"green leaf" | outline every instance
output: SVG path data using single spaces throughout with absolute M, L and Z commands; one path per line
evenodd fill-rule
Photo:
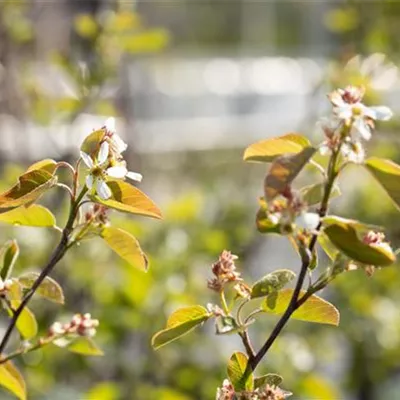
M 256 222 L 257 230 L 262 233 L 281 233 L 280 225 L 278 224 L 273 223 L 268 217 L 268 207 L 266 202 L 264 198 L 259 198 L 260 207 L 256 215 Z
M 274 291 L 278 291 L 284 287 L 288 283 L 294 279 L 296 275 L 293 271 L 285 269 L 277 270 L 273 272 L 268 274 L 256 282 L 253 286 L 251 292 L 251 298 L 255 298 L 267 296 Z
M 92 339 L 92 338 L 82 336 L 75 339 L 66 347 L 69 351 L 80 354 L 90 356 L 100 356 L 104 355 L 103 351 L 98 347 Z
M 317 238 L 318 242 L 324 251 L 331 260 L 335 260 L 335 259 L 339 252 L 338 250 L 329 239 L 327 235 L 323 232 L 320 232 Z
M 329 302 L 315 295 L 313 295 L 298 309 L 293 313 L 291 318 L 304 321 L 324 324 L 328 324 L 337 326 L 339 323 L 339 311 Z M 266 300 L 263 302 L 262 307 L 265 312 L 280 315 L 284 313 L 288 305 L 293 294 L 293 289 L 284 289 L 277 293 L 276 301 L 272 304 Z M 307 292 L 303 291 L 302 290 L 301 296 Z
M 283 378 L 279 375 L 270 373 L 254 379 L 254 387 L 255 389 L 264 387 L 267 385 L 274 386 L 278 386 L 283 382 Z
M 49 300 L 59 304 L 64 304 L 64 296 L 63 291 L 60 285 L 53 279 L 47 276 L 40 285 L 35 293 Z M 18 278 L 19 282 L 24 289 L 30 289 L 38 277 L 40 273 L 31 272 L 23 275 Z
M 100 144 L 102 141 L 106 132 L 105 129 L 100 129 L 93 132 L 86 137 L 82 144 L 80 150 L 91 156 L 98 152 L 99 148 L 100 148 Z
M 102 231 L 101 236 L 112 250 L 131 265 L 143 271 L 147 271 L 148 267 L 148 261 L 146 256 L 143 252 L 137 240 L 134 236 L 127 232 L 121 229 L 112 227 L 105 227 Z
M 17 280 L 13 278 L 12 281 L 12 283 L 9 288 L 7 294 L 7 298 L 11 301 L 15 300 L 19 302 L 17 303 L 20 304 L 23 295 L 22 288 L 20 284 Z
M 152 200 L 137 188 L 123 181 L 108 181 L 107 183 L 112 193 L 112 198 L 108 200 L 103 200 L 97 196 L 92 196 L 94 201 L 119 211 L 161 219 L 162 215 L 159 209 Z
M 45 159 L 31 165 L 27 170 L 26 172 L 29 172 L 35 170 L 43 170 L 53 175 L 57 168 L 57 162 L 51 159 Z
M 235 352 L 231 357 L 228 364 L 227 371 L 228 377 L 234 388 L 238 392 L 246 390 L 253 390 L 254 384 L 254 379 L 252 373 L 245 375 L 248 359 L 246 355 L 240 352 Z
M 251 145 L 245 150 L 244 157 L 244 161 L 272 162 L 277 157 L 287 153 L 297 153 L 306 147 L 310 146 L 308 139 L 301 135 L 293 133 L 290 133 L 283 136 L 276 137 L 258 142 Z
M 40 205 L 33 204 L 29 206 L 23 206 L 19 207 L 7 212 L 0 214 L 0 222 L 3 222 L 11 224 L 27 226 L 38 227 L 54 227 L 56 223 L 54 215 L 46 208 Z
M 302 188 L 300 192 L 304 201 L 310 206 L 317 205 L 322 201 L 324 193 L 324 183 L 318 183 Z M 330 197 L 331 199 L 340 196 L 341 192 L 338 186 L 334 185 L 333 189 L 332 189 Z
M 26 389 L 26 385 L 24 380 L 21 374 L 11 361 L 8 361 L 0 365 L 0 386 L 6 389 L 16 396 L 19 400 L 25 400 L 27 397 Z
M 212 316 L 204 307 L 198 305 L 194 306 L 190 306 L 181 308 L 172 313 L 168 319 L 166 329 L 163 330 L 155 334 L 152 339 L 152 345 L 154 349 L 157 349 L 188 333 L 207 320 Z
M 364 225 L 357 221 L 349 220 L 337 217 L 336 219 L 331 218 L 324 220 L 324 225 L 326 221 L 330 224 L 324 228 L 324 232 L 332 243 L 347 256 L 352 259 L 368 265 L 381 266 L 387 266 L 392 264 L 396 259 L 393 251 L 387 243 L 379 244 L 368 244 L 363 241 L 364 235 L 370 230 L 368 226 Z
M 57 178 L 50 173 L 43 169 L 33 170 L 25 173 L 19 177 L 19 182 L 9 190 L 1 194 L 0 195 L 0 213 L 6 212 L 10 210 L 35 201 L 46 191 L 56 184 Z
M 292 182 L 315 153 L 316 149 L 311 147 L 307 147 L 298 153 L 293 155 L 284 155 L 275 159 L 271 165 L 264 182 L 265 199 L 269 201 L 275 198 L 278 194 L 282 193 L 287 186 Z
M 2 257 L 2 265 L 1 269 L 0 276 L 3 281 L 9 278 L 13 270 L 16 261 L 19 255 L 19 247 L 16 240 L 10 240 L 4 244 L 0 250 L 0 260 Z
M 36 319 L 32 312 L 29 308 L 25 307 L 17 319 L 16 326 L 19 332 L 23 338 L 27 340 L 32 338 L 36 336 L 38 331 L 38 327 Z M 17 309 L 21 302 L 17 300 L 11 300 L 11 305 L 15 311 Z M 10 316 L 12 316 L 12 311 L 8 310 Z
M 358 231 L 365 232 L 369 230 L 379 231 L 383 231 L 384 229 L 382 226 L 371 224 L 362 223 L 359 221 L 351 219 L 341 217 L 334 215 L 326 215 L 322 220 L 324 228 L 325 227 L 332 225 L 350 224 L 355 227 Z
M 364 165 L 372 175 L 379 183 L 384 189 L 393 201 L 396 207 L 400 209 L 400 166 L 392 161 L 391 160 L 383 159 L 376 157 L 372 157 L 367 159 Z

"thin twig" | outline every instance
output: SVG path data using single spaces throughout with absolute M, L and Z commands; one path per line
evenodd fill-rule
M 69 195 L 72 201 L 74 199 L 74 195 L 72 191 L 69 187 L 69 186 L 66 185 L 62 183 L 57 183 L 56 186 L 61 188 L 65 190 Z
M 280 333 L 292 315 L 310 296 L 308 292 L 299 300 L 299 296 L 304 283 L 308 268 L 311 262 L 312 256 L 311 256 L 317 241 L 317 236 L 322 226 L 322 222 L 320 222 L 314 234 L 311 239 L 307 250 L 309 250 L 302 255 L 302 263 L 300 271 L 292 297 L 284 313 L 275 326 L 270 335 L 260 350 L 256 353 L 255 357 L 249 360 L 244 376 L 248 376 L 256 368 L 277 338 Z M 327 213 L 330 195 L 333 187 L 334 182 L 337 176 L 336 165 L 337 160 L 340 149 L 332 154 L 328 168 L 328 178 L 325 187 L 324 194 L 319 211 L 320 218 L 324 217 Z
M 223 310 L 226 315 L 229 315 L 230 313 L 229 308 L 226 301 L 225 294 L 223 290 L 221 290 L 219 294 L 220 294 L 220 299 Z
M 4 357 L 0 357 L 0 365 L 17 357 L 21 355 L 26 354 L 33 351 L 43 347 L 62 337 L 63 333 L 58 335 L 53 335 L 49 337 L 43 338 L 39 338 L 39 340 L 35 343 L 28 346 L 30 347 L 22 347 L 18 349 Z
M 256 354 L 251 342 L 247 328 L 244 331 L 239 333 L 239 335 L 241 338 L 250 362 L 253 360 Z
M 241 327 L 245 326 L 243 331 L 238 333 L 246 350 L 249 359 L 253 359 L 256 353 L 252 345 L 248 330 L 248 328 L 244 325 L 242 321 L 241 314 L 243 308 L 245 304 L 247 304 L 249 300 L 244 300 L 239 306 L 237 310 L 237 321 Z
M 57 163 L 57 167 L 64 167 L 70 170 L 73 176 L 74 176 L 76 172 L 73 166 L 68 163 L 68 162 L 61 161 Z
M 62 237 L 59 244 L 53 253 L 48 263 L 43 269 L 38 277 L 32 286 L 29 290 L 25 295 L 22 301 L 14 313 L 0 344 L 0 355 L 3 353 L 7 344 L 16 325 L 18 318 L 36 291 L 43 281 L 49 274 L 58 262 L 64 256 L 68 242 L 69 229 L 64 229 Z
M 244 323 L 246 324 L 256 315 L 262 313 L 264 313 L 264 310 L 262 308 L 258 308 L 254 310 L 245 318 L 245 319 Z
M 71 211 L 60 241 L 49 260 L 31 287 L 25 295 L 17 309 L 15 310 L 5 333 L 0 344 L 0 356 L 4 351 L 6 346 L 16 325 L 18 319 L 21 314 L 43 281 L 51 272 L 57 263 L 61 260 L 68 249 L 69 235 L 72 230 L 76 215 L 77 209 L 79 207 L 79 203 L 87 191 L 87 187 L 84 187 L 81 192 L 76 202 L 71 202 Z

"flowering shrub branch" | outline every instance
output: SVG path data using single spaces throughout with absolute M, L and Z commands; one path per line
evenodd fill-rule
M 138 181 L 142 178 L 140 174 L 128 172 L 122 153 L 128 147 L 116 133 L 113 119 L 109 119 L 103 127 L 91 133 L 83 142 L 80 155 L 75 167 L 63 161 L 43 160 L 34 164 L 19 178 L 19 182 L 13 187 L 0 195 L 0 222 L 31 226 L 52 227 L 61 232 L 61 238 L 47 263 L 39 273 L 24 274 L 18 277 L 13 276 L 13 267 L 18 258 L 19 250 L 16 240 L 6 243 L 0 250 L 2 261 L 0 265 L 0 301 L 10 317 L 6 331 L 0 341 L 0 385 L 9 390 L 22 400 L 26 398 L 25 384 L 21 375 L 11 361 L 16 357 L 51 344 L 66 348 L 71 351 L 89 355 L 102 355 L 101 351 L 93 341 L 99 321 L 92 319 L 90 314 L 77 314 L 67 323 L 55 322 L 50 328 L 46 336 L 40 337 L 32 342 L 28 342 L 37 336 L 38 327 L 34 314 L 29 310 L 28 305 L 33 296 L 37 294 L 56 303 L 64 304 L 64 295 L 61 287 L 49 276 L 57 264 L 74 245 L 87 238 L 101 237 L 112 250 L 132 265 L 146 271 L 149 263 L 137 240 L 129 233 L 111 226 L 108 217 L 109 209 L 115 209 L 122 212 L 156 218 L 161 218 L 161 212 L 153 202 L 137 188 L 125 182 L 126 177 Z M 57 227 L 54 215 L 46 208 L 35 203 L 46 191 L 58 186 L 66 190 L 70 199 L 70 207 L 67 221 L 63 229 Z M 58 183 L 57 170 L 63 166 L 72 172 L 72 184 Z M 15 329 L 19 331 L 22 340 L 19 346 L 7 354 L 5 352 Z M 80 160 L 89 168 L 82 184 L 80 184 Z M 89 203 L 94 203 L 89 207 L 85 207 Z M 82 213 L 84 206 L 87 210 Z
M 243 279 L 235 264 L 237 257 L 224 250 L 216 263 L 212 265 L 213 278 L 208 281 L 208 287 L 218 294 L 220 304 L 208 304 L 206 308 L 199 306 L 191 306 L 178 309 L 168 319 L 166 328 L 153 336 L 152 345 L 157 349 L 178 338 L 210 319 L 214 319 L 217 335 L 237 333 L 246 353 L 235 352 L 227 364 L 227 378 L 217 391 L 216 400 L 263 400 L 283 400 L 292 394 L 280 388 L 283 378 L 273 373 L 255 378 L 254 372 L 291 318 L 311 322 L 337 326 L 339 322 L 339 312 L 334 305 L 316 295 L 340 274 L 357 269 L 363 269 L 369 277 L 375 269 L 393 264 L 396 258 L 381 229 L 353 220 L 329 214 L 330 200 L 341 194 L 337 182 L 339 176 L 350 163 L 359 164 L 368 170 L 381 185 L 399 208 L 400 166 L 388 160 L 365 156 L 364 143 L 372 137 L 375 121 L 389 119 L 392 115 L 390 109 L 384 106 L 368 107 L 362 103 L 364 89 L 350 86 L 333 92 L 328 97 L 332 105 L 332 115 L 317 123 L 324 140 L 317 146 L 313 146 L 306 137 L 293 133 L 255 143 L 246 149 L 243 159 L 254 162 L 266 162 L 271 164 L 264 181 L 264 195 L 260 199 L 260 207 L 256 217 L 256 225 L 259 232 L 278 234 L 287 237 L 299 256 L 301 264 L 293 289 L 286 286 L 297 276 L 292 270 L 278 270 L 271 272 L 252 284 Z M 251 341 L 250 330 L 259 317 L 266 314 L 277 314 L 280 318 L 261 347 L 257 351 Z M 312 165 L 320 171 L 323 181 L 297 190 L 294 185 L 295 179 L 307 165 Z M 317 247 L 322 247 L 329 259 L 328 265 L 318 262 Z M 316 155 L 328 156 L 326 166 L 320 164 Z M 309 276 L 308 286 L 304 283 Z

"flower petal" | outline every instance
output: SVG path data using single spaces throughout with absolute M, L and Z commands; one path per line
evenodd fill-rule
M 111 138 L 116 148 L 119 153 L 122 153 L 127 149 L 128 145 L 122 140 L 120 136 L 115 133 L 114 133 Z
M 124 178 L 126 175 L 128 171 L 127 171 L 126 167 L 122 166 L 114 166 L 116 167 L 111 167 L 106 170 L 107 175 L 114 178 Z
M 110 198 L 112 194 L 112 193 L 109 187 L 106 182 L 101 179 L 97 179 L 96 182 L 96 190 L 100 198 L 101 198 L 104 200 L 106 200 Z
M 94 165 L 92 158 L 86 153 L 82 151 L 80 153 L 81 158 L 87 167 L 91 169 Z
M 295 221 L 296 225 L 304 229 L 310 230 L 314 230 L 318 227 L 320 220 L 320 216 L 316 213 L 303 213 L 297 217 Z
M 336 116 L 341 119 L 350 119 L 353 114 L 351 105 L 346 104 L 346 105 L 341 106 L 339 107 L 335 107 L 333 110 Z
M 141 182 L 143 177 L 142 174 L 134 172 L 128 171 L 125 176 L 130 179 L 139 182 Z
M 341 95 L 339 91 L 337 90 L 334 91 L 328 95 L 329 100 L 331 101 L 334 106 L 341 106 L 345 104 Z
M 93 177 L 90 173 L 88 176 L 87 174 L 86 181 L 86 186 L 89 188 L 87 189 L 92 189 L 93 185 L 93 181 L 94 181 Z
M 359 164 L 363 163 L 365 158 L 365 151 L 363 146 L 361 142 L 357 141 L 356 142 L 350 143 L 344 143 L 341 148 L 341 151 L 343 155 L 347 160 L 347 161 Z
M 365 140 L 370 140 L 372 134 L 371 133 L 370 127 L 369 127 L 364 119 L 365 118 L 360 117 L 355 119 L 353 126 L 353 132 L 359 133 L 361 137 Z
M 385 121 L 390 119 L 393 115 L 393 113 L 390 108 L 389 108 L 385 106 L 376 106 L 372 107 L 368 107 L 368 110 L 366 110 L 366 115 L 372 118 L 372 119 Z
M 106 120 L 104 125 L 106 130 L 109 132 L 114 133 L 116 130 L 115 126 L 116 126 L 115 122 L 115 118 L 113 117 L 111 117 Z
M 109 145 L 107 142 L 103 142 L 100 147 L 100 149 L 97 157 L 97 161 L 99 165 L 100 165 L 104 164 L 107 160 L 109 153 Z
M 327 155 L 331 153 L 331 150 L 329 146 L 325 141 L 319 148 L 319 151 L 321 155 Z

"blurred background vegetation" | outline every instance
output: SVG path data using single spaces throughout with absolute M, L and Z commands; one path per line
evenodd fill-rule
M 317 1 L 225 1 L 221 0 L 127 1 L 106 0 L 14 1 L 3 0 L 0 4 L 0 145 L 1 190 L 10 186 L 29 163 L 44 157 L 74 161 L 82 138 L 111 115 L 118 117 L 118 132 L 129 144 L 128 162 L 130 169 L 144 174 L 143 188 L 163 209 L 165 218 L 163 222 L 113 215 L 111 221 L 136 235 L 150 258 L 150 271 L 146 274 L 133 270 L 116 258 L 97 241 L 86 242 L 70 253 L 53 274 L 66 290 L 66 304 L 63 309 L 36 299 L 32 304 L 43 329 L 62 314 L 90 311 L 101 323 L 97 340 L 107 355 L 102 358 L 84 358 L 53 347 L 21 359 L 32 399 L 143 400 L 169 400 L 212 399 L 225 374 L 225 365 L 232 351 L 241 348 L 236 336 L 215 337 L 211 324 L 155 353 L 150 347 L 151 334 L 163 327 L 168 314 L 178 306 L 216 301 L 206 286 L 211 264 L 224 248 L 240 256 L 238 265 L 246 278 L 255 279 L 276 268 L 299 268 L 298 260 L 284 239 L 257 234 L 253 223 L 266 166 L 243 164 L 242 149 L 256 140 L 293 131 L 304 132 L 318 143 L 313 126 L 316 118 L 330 110 L 324 95 L 332 88 L 350 83 L 367 86 L 367 102 L 389 104 L 398 114 L 400 3 L 389 1 Z M 345 273 L 323 294 L 342 311 L 339 329 L 293 321 L 260 367 L 262 371 L 277 372 L 285 376 L 284 388 L 294 392 L 294 399 L 348 399 L 367 400 L 400 398 L 400 271 L 394 266 L 377 272 L 371 279 L 360 272 Z M 388 227 L 388 237 L 396 249 L 400 243 L 399 215 L 378 186 L 364 173 L 354 166 L 342 179 L 343 196 L 332 203 L 337 213 Z M 36 229 L 1 225 L 0 240 L 17 238 L 22 249 L 18 271 L 40 269 L 55 242 L 54 233 Z M 378 129 L 368 152 L 400 161 L 400 146 L 397 119 Z M 44 198 L 45 203 L 58 209 L 58 218 L 65 218 L 64 194 L 54 191 Z M 267 315 L 261 328 L 251 332 L 257 345 L 263 343 L 275 320 Z M 316 178 L 312 174 L 301 178 L 306 183 Z M 1 391 L 0 398 L 9 398 Z

